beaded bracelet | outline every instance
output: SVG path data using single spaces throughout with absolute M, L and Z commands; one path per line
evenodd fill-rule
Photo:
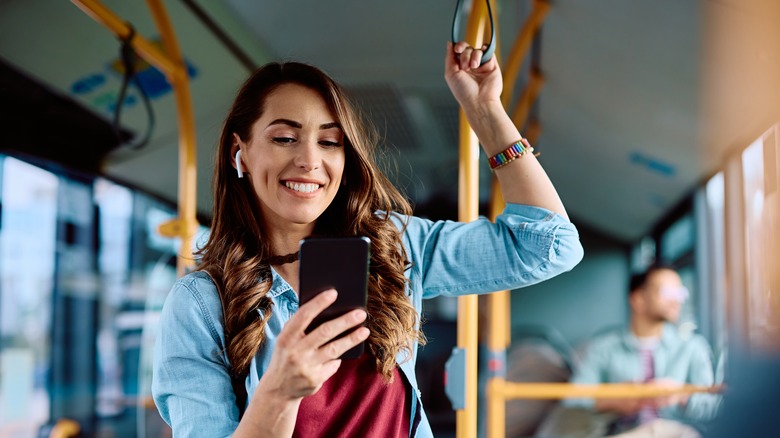
M 489 163 L 492 171 L 502 167 L 529 152 L 535 151 L 526 138 L 522 138 L 503 151 L 489 158 Z

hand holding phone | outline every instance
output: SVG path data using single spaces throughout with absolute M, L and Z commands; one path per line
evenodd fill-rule
M 324 322 L 334 319 L 354 309 L 366 309 L 368 276 L 370 257 L 370 240 L 365 237 L 343 237 L 329 238 L 318 237 L 303 239 L 300 244 L 299 297 L 301 306 L 326 289 L 336 289 L 338 293 L 336 301 L 316 317 L 304 332 L 309 333 Z M 357 358 L 363 353 L 364 347 L 362 342 L 341 356 L 342 359 Z M 350 333 L 351 329 L 333 339 L 338 339 Z
M 341 364 L 340 358 L 342 354 L 369 337 L 369 329 L 360 326 L 367 314 L 362 310 L 354 310 L 336 319 L 329 321 L 310 333 L 305 334 L 306 329 L 314 318 L 336 301 L 337 294 L 333 289 L 316 295 L 304 305 L 300 306 L 298 310 L 284 326 L 279 334 L 268 366 L 255 393 L 266 394 L 270 397 L 282 397 L 286 399 L 294 399 L 311 395 L 318 391 L 324 382 L 337 372 Z M 352 334 L 333 341 L 333 333 L 350 330 Z

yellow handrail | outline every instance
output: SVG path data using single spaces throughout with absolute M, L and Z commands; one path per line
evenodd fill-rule
M 487 416 L 486 427 L 488 437 L 493 438 L 505 437 L 506 429 L 505 421 L 506 415 L 507 388 L 514 384 L 505 381 L 506 351 L 511 341 L 511 334 L 510 296 L 509 291 L 501 291 L 488 295 L 488 325 L 487 344 L 490 357 L 489 364 L 491 376 L 488 381 L 486 389 Z M 502 68 L 504 75 L 502 102 L 508 112 L 521 67 L 533 40 L 549 9 L 547 1 L 535 0 L 532 11 L 522 27 Z M 530 80 L 511 114 L 513 122 L 521 131 L 526 124 L 530 110 L 537 98 L 544 81 L 540 72 L 532 71 Z M 500 188 L 494 175 L 492 180 L 490 207 L 490 218 L 494 221 L 504 208 L 505 204 Z M 534 145 L 541 130 L 538 122 L 532 120 L 524 135 Z
M 57 421 L 52 429 L 49 434 L 49 438 L 70 438 L 78 436 L 80 434 L 81 430 L 79 423 L 73 420 L 64 418 Z
M 177 108 L 179 139 L 178 217 L 161 225 L 158 230 L 161 235 L 173 238 L 177 237 L 182 241 L 177 258 L 177 275 L 181 276 L 195 264 L 192 255 L 192 242 L 198 227 L 196 216 L 197 170 L 195 124 L 187 70 L 166 11 L 160 0 L 146 0 L 161 36 L 166 53 L 140 35 L 135 35 L 130 43 L 138 55 L 162 72 L 172 86 Z M 121 39 L 126 39 L 131 33 L 130 26 L 98 0 L 70 0 L 78 7 L 93 19 L 107 28 Z
M 487 299 L 488 313 L 488 323 L 487 346 L 492 361 L 495 355 L 503 356 L 511 341 L 510 318 L 510 293 L 505 290 L 488 295 Z M 503 372 L 498 372 L 489 379 L 486 389 L 487 417 L 487 433 L 489 437 L 495 434 L 504 435 L 505 431 L 505 417 L 506 401 L 502 394 L 494 392 L 504 386 Z M 497 180 L 494 175 L 492 179 L 489 217 L 494 222 L 506 206 Z M 501 360 L 501 366 L 505 367 L 506 360 Z M 498 371 L 492 369 L 488 372 Z
M 691 394 L 700 392 L 715 393 L 721 390 L 721 386 L 704 386 L 690 385 L 672 386 L 660 384 L 651 384 L 619 383 L 586 385 L 582 384 L 558 383 L 516 383 L 506 382 L 502 389 L 498 389 L 506 399 L 552 399 L 575 398 L 597 398 L 601 399 L 616 398 L 649 398 L 660 397 L 678 394 Z
M 198 227 L 196 216 L 197 182 L 196 135 L 194 114 L 187 69 L 168 15 L 161 0 L 147 0 L 147 4 L 152 14 L 166 50 L 177 68 L 173 69 L 171 83 L 176 101 L 179 133 L 179 149 L 178 218 L 160 227 L 158 232 L 171 237 L 178 237 L 182 240 L 177 261 L 177 273 L 180 277 L 188 269 L 194 266 L 194 259 L 192 255 L 192 242 Z
M 533 105 L 536 101 L 544 83 L 544 79 L 540 71 L 532 71 L 528 83 L 511 116 L 513 121 L 518 128 L 522 130 L 526 123 Z
M 542 128 L 540 122 L 536 120 L 530 120 L 527 124 L 526 131 L 524 135 L 529 141 L 532 145 L 537 143 L 538 139 L 541 134 Z
M 82 11 L 109 30 L 122 40 L 126 39 L 130 34 L 130 26 L 105 6 L 98 0 L 71 0 L 73 4 L 80 8 Z M 175 64 L 155 45 L 140 35 L 136 34 L 131 44 L 136 53 L 167 76 L 171 74 L 175 69 Z
M 477 385 L 478 363 L 478 297 L 474 295 L 458 297 L 457 346 L 465 350 L 466 361 L 465 400 L 464 409 L 456 410 L 456 438 L 476 437 L 477 429 Z M 467 121 L 464 112 L 460 110 L 459 121 L 459 187 L 458 220 L 464 222 L 474 221 L 478 218 L 479 188 L 478 166 L 479 162 L 479 147 L 477 138 Z M 482 47 L 489 19 L 485 3 L 478 1 L 472 3 L 465 39 L 475 47 Z
M 534 0 L 532 12 L 529 15 L 517 36 L 503 68 L 504 76 L 504 93 L 502 96 L 502 102 L 507 109 L 510 106 L 513 93 L 512 91 L 519 75 L 520 69 L 536 33 L 541 26 L 549 10 L 550 6 L 547 1 L 541 0 Z
M 505 290 L 488 295 L 488 313 L 489 317 L 488 328 L 488 348 L 490 357 L 488 363 L 489 371 L 493 376 L 489 378 L 486 390 L 487 416 L 487 436 L 503 436 L 505 432 L 506 399 L 502 391 L 506 384 L 504 370 L 506 366 L 505 353 L 510 341 L 509 330 L 510 314 L 510 292 Z

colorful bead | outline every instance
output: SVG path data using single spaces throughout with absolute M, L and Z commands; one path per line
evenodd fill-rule
M 492 170 L 497 169 L 520 157 L 529 152 L 533 152 L 533 148 L 525 138 L 521 138 L 521 140 L 517 141 L 501 152 L 489 158 L 489 163 Z

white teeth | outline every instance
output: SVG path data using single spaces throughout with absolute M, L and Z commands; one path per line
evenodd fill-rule
M 301 183 L 285 182 L 286 187 L 292 190 L 299 192 L 305 193 L 309 193 L 313 192 L 319 188 L 319 184 Z

